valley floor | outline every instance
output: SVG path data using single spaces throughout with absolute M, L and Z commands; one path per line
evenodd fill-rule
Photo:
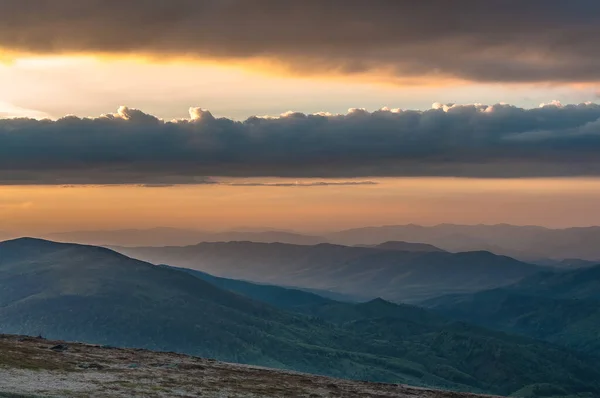
M 312 375 L 225 363 L 178 354 L 134 349 L 119 349 L 85 344 L 60 342 L 21 336 L 0 335 L 0 398 L 77 397 L 261 397 L 381 397 L 418 398 L 459 398 L 478 397 L 470 394 L 430 390 L 398 385 L 341 380 Z

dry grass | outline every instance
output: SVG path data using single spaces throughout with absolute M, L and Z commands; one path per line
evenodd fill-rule
M 93 345 L 48 341 L 42 339 L 0 335 L 0 398 L 4 397 L 2 391 L 14 394 L 10 398 L 49 396 L 62 397 L 213 397 L 305 397 L 309 398 L 326 397 L 349 397 L 452 398 L 476 397 L 474 395 L 421 389 L 398 385 L 349 381 L 291 372 L 278 371 L 255 367 L 230 364 L 178 354 L 153 352 L 145 350 L 105 348 Z M 69 348 L 61 353 L 50 348 L 58 344 L 66 344 Z

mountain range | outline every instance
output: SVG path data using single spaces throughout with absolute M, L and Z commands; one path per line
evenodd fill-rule
M 269 229 L 260 231 L 244 228 L 240 231 L 227 231 L 215 232 L 196 230 L 160 227 L 149 229 L 133 229 L 98 231 L 80 231 L 53 233 L 42 235 L 42 238 L 61 242 L 87 244 L 101 246 L 154 246 L 177 245 L 190 245 L 202 242 L 227 242 L 232 241 L 277 242 L 304 245 L 312 245 L 324 242 L 323 238 L 293 232 Z
M 388 241 L 379 244 L 371 245 L 366 245 L 362 244 L 354 245 L 356 247 L 363 247 L 374 248 L 382 250 L 404 251 L 411 252 L 444 252 L 444 250 L 432 245 L 424 243 L 417 243 L 402 241 Z
M 202 243 L 197 245 L 181 247 L 158 247 L 114 248 L 123 254 L 156 264 L 164 264 L 195 269 L 219 276 L 263 283 L 331 291 L 348 295 L 365 300 L 380 297 L 397 302 L 413 302 L 445 294 L 471 292 L 511 284 L 540 271 L 542 267 L 521 262 L 514 259 L 482 251 L 478 252 L 451 253 L 430 247 L 430 251 L 423 251 L 422 245 L 417 245 L 420 251 L 402 251 L 376 247 L 355 247 L 327 244 L 321 244 L 312 246 L 275 243 L 230 242 L 226 243 Z
M 498 254 L 506 255 L 528 261 L 543 259 L 573 259 L 600 260 L 600 227 L 584 227 L 560 229 L 553 229 L 537 226 L 517 226 L 505 224 L 491 225 L 466 225 L 444 224 L 433 226 L 395 225 L 377 227 L 355 228 L 326 235 L 329 242 L 347 245 L 362 244 L 378 244 L 383 242 L 396 240 L 428 243 L 445 250 L 455 252 L 462 251 L 485 250 Z
M 405 305 L 397 305 L 381 299 L 358 304 L 337 302 L 303 292 L 243 282 L 237 286 L 230 281 L 209 280 L 208 276 L 135 260 L 105 248 L 52 242 L 34 239 L 20 239 L 0 243 L 0 333 L 44 335 L 49 338 L 186 353 L 229 361 L 296 370 L 339 377 L 438 387 L 447 389 L 527 396 L 533 391 L 562 391 L 564 396 L 587 393 L 591 397 L 600 394 L 600 372 L 593 357 L 529 338 L 505 334 L 449 319 L 427 310 Z
M 600 247 L 597 243 L 600 239 L 600 227 L 582 227 L 559 229 L 553 229 L 537 226 L 518 226 L 505 224 L 489 225 L 467 225 L 443 224 L 432 226 L 422 226 L 410 224 L 357 228 L 340 231 L 317 234 L 308 234 L 272 228 L 241 228 L 237 230 L 215 232 L 188 229 L 166 228 L 116 230 L 102 231 L 77 231 L 46 234 L 39 237 L 51 240 L 105 246 L 183 246 L 206 242 L 250 241 L 268 243 L 276 242 L 303 245 L 315 245 L 321 243 L 328 243 L 351 246 L 372 246 L 391 241 L 400 241 L 433 245 L 440 249 L 452 252 L 475 251 L 487 251 L 516 258 L 523 261 L 554 265 L 558 267 L 575 263 L 579 260 L 600 261 Z M 561 260 L 567 260 L 567 264 L 562 264 Z

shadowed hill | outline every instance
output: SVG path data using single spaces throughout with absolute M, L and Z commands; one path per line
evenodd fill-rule
M 218 277 L 199 271 L 186 268 L 171 267 L 166 265 L 161 266 L 178 270 L 189 274 L 199 278 L 219 287 L 268 304 L 279 308 L 301 312 L 309 312 L 314 308 L 318 308 L 325 305 L 338 302 L 316 294 L 299 290 L 272 285 L 264 285 L 233 279 Z
M 534 275 L 506 288 L 484 291 L 473 294 L 445 296 L 425 301 L 423 304 L 451 317 L 475 323 L 492 328 L 542 339 L 589 353 L 600 354 L 600 278 L 600 265 L 596 267 L 559 272 L 545 272 Z
M 400 241 L 389 241 L 376 245 L 370 246 L 382 250 L 393 250 L 397 251 L 418 252 L 444 252 L 446 251 L 434 246 L 429 244 L 423 243 L 416 243 Z
M 342 302 L 330 299 L 311 293 L 299 290 L 272 285 L 265 285 L 239 280 L 218 277 L 202 272 L 191 269 L 168 267 L 188 273 L 222 288 L 282 309 L 322 318 L 335 323 L 342 323 L 359 319 L 382 318 L 392 318 L 403 319 L 407 321 L 424 323 L 430 325 L 440 325 L 449 324 L 447 320 L 434 313 L 415 306 L 399 304 L 395 304 L 380 298 L 361 303 Z
M 583 299 L 593 299 L 600 300 L 600 265 L 567 271 L 546 272 L 533 275 L 510 287 L 515 290 L 524 291 L 537 295 L 558 298 Z

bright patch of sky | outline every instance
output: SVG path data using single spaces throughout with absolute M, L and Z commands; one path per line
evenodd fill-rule
M 449 83 L 428 82 L 428 84 L 398 85 L 371 82 L 349 76 L 337 78 L 327 77 L 293 77 L 267 70 L 252 70 L 233 65 L 184 62 L 148 62 L 132 59 L 98 59 L 90 57 L 32 57 L 13 60 L 0 65 L 0 117 L 22 116 L 29 117 L 59 117 L 69 114 L 81 116 L 96 116 L 114 111 L 121 105 L 137 108 L 166 119 L 185 118 L 191 105 L 211 110 L 214 115 L 242 119 L 255 115 L 278 115 L 290 110 L 312 113 L 323 112 L 344 113 L 350 108 L 359 107 L 372 111 L 383 107 L 409 109 L 429 109 L 433 103 L 476 103 L 493 104 L 502 102 L 529 108 L 555 100 L 565 103 L 578 103 L 598 100 L 598 87 L 587 85 L 561 85 Z

